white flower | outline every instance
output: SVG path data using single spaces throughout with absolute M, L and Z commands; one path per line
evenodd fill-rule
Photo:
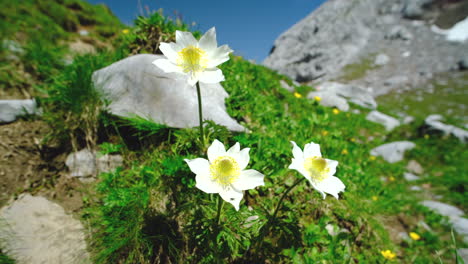
M 341 180 L 334 176 L 338 162 L 334 160 L 324 159 L 321 154 L 319 145 L 312 142 L 304 146 L 304 151 L 301 150 L 294 141 L 290 141 L 293 145 L 293 157 L 292 162 L 289 168 L 297 170 L 300 173 L 310 182 L 314 189 L 318 190 L 323 196 L 325 199 L 327 193 L 332 195 L 338 199 L 338 193 L 344 191 L 345 187 Z
M 216 33 L 214 26 L 204 34 L 198 42 L 190 32 L 176 31 L 176 43 L 161 43 L 159 48 L 168 59 L 160 59 L 153 61 L 153 64 L 160 68 L 167 73 L 173 72 L 188 75 L 188 82 L 191 86 L 195 85 L 198 81 L 205 83 L 217 83 L 225 80 L 221 70 L 215 67 L 230 59 L 229 55 L 232 51 L 226 44 L 217 48 Z
M 196 173 L 196 187 L 201 190 L 207 193 L 218 193 L 225 201 L 231 203 L 238 211 L 240 202 L 243 197 L 243 190 L 252 189 L 258 186 L 264 186 L 264 175 L 255 170 L 244 170 L 249 162 L 249 148 L 240 149 L 239 142 L 226 151 L 224 145 L 216 139 L 207 150 L 208 159 L 198 158 L 191 160 L 185 159 L 192 172 Z

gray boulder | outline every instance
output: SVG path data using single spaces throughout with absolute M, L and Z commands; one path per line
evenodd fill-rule
M 350 102 L 352 102 L 366 108 L 375 109 L 377 106 L 377 104 L 372 95 L 372 94 L 365 89 L 359 86 L 339 83 L 337 82 L 325 82 L 317 86 L 318 90 L 335 94 L 346 99 Z
M 378 54 L 375 59 L 374 64 L 378 66 L 382 66 L 387 64 L 390 60 L 390 59 L 386 54 L 380 53 L 382 54 Z
M 310 92 L 307 96 L 308 99 L 313 99 L 317 96 L 321 98 L 320 103 L 321 105 L 329 107 L 335 107 L 342 111 L 348 111 L 349 109 L 349 105 L 346 100 L 342 97 L 337 95 L 336 93 L 329 91 L 313 91 L 315 92 Z
M 404 6 L 402 10 L 402 15 L 406 18 L 413 19 L 417 19 L 422 18 L 425 13 L 424 9 L 428 7 L 435 0 L 407 0 L 404 2 Z
M 15 121 L 19 117 L 23 115 L 32 114 L 40 114 L 35 101 L 36 100 L 28 99 L 26 100 L 0 100 L 0 123 L 7 123 Z
M 426 200 L 421 202 L 421 204 L 443 216 L 452 217 L 460 217 L 464 215 L 463 211 L 458 208 L 454 206 L 443 203 L 436 201 L 428 200 Z
M 411 173 L 407 172 L 405 172 L 404 175 L 405 180 L 410 181 L 415 181 L 420 179 L 419 177 Z
M 397 141 L 399 142 L 394 142 L 385 144 L 377 147 L 371 150 L 370 154 L 374 156 L 380 156 L 388 162 L 390 163 L 394 163 L 403 160 L 405 151 L 413 149 L 416 146 L 415 143 L 407 141 Z
M 123 159 L 121 155 L 98 155 L 95 151 L 91 151 L 87 149 L 83 149 L 79 151 L 69 154 L 65 162 L 70 171 L 69 177 L 77 177 L 80 181 L 88 182 L 94 180 L 94 176 L 104 172 L 110 172 L 114 170 L 123 164 Z
M 458 138 L 461 142 L 465 143 L 468 139 L 468 131 L 454 126 L 453 125 L 449 125 L 442 122 L 443 118 L 441 115 L 429 115 L 425 120 L 425 124 L 427 127 L 429 132 L 433 131 L 437 131 L 441 132 L 446 135 L 452 135 Z
M 63 208 L 56 204 L 42 197 L 34 197 L 28 194 L 22 194 L 14 202 L 0 210 L 0 219 L 2 219 L 0 226 L 0 247 L 7 255 L 16 260 L 17 263 L 60 263 L 81 264 L 91 263 L 89 255 L 86 248 L 84 229 L 81 223 L 70 215 L 66 214 Z
M 366 117 L 367 120 L 373 122 L 380 124 L 384 126 L 385 126 L 386 130 L 389 131 L 393 130 L 396 127 L 400 125 L 400 122 L 396 119 L 392 117 L 375 110 L 372 110 Z
M 167 74 L 151 63 L 163 55 L 142 54 L 126 58 L 94 73 L 92 78 L 96 88 L 101 92 L 105 100 L 111 101 L 107 109 L 113 114 L 120 116 L 129 117 L 137 115 L 151 120 L 157 123 L 179 128 L 195 127 L 199 125 L 198 116 L 198 105 L 196 88 L 190 86 L 175 73 Z M 229 96 L 220 84 L 208 84 L 200 83 L 204 118 L 225 126 L 231 131 L 246 131 L 243 127 L 227 114 L 224 100 Z
M 395 25 L 397 26 L 392 27 L 388 33 L 386 34 L 385 38 L 394 40 L 399 39 L 406 41 L 413 39 L 413 36 L 409 30 L 405 27 L 400 25 Z
M 286 81 L 282 80 L 280 80 L 280 83 L 281 87 L 282 87 L 290 92 L 294 92 L 295 91 L 294 87 L 289 85 Z

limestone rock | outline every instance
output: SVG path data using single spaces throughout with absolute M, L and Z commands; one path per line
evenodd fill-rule
M 381 66 L 387 64 L 390 60 L 390 59 L 386 54 L 380 53 L 382 54 L 378 54 L 375 59 L 374 64 L 378 66 Z
M 196 88 L 190 86 L 176 73 L 167 74 L 151 63 L 155 60 L 162 57 L 161 55 L 141 54 L 124 59 L 94 73 L 93 80 L 95 86 L 102 94 L 105 99 L 110 101 L 108 109 L 111 113 L 120 116 L 129 117 L 137 115 L 151 120 L 158 123 L 180 128 L 195 127 L 199 125 L 198 114 L 198 105 Z M 201 88 L 203 111 L 203 118 L 224 126 L 233 131 L 244 131 L 246 130 L 227 114 L 224 100 L 229 96 L 220 84 L 208 84 L 200 83 Z
M 366 108 L 374 109 L 378 106 L 371 93 L 365 89 L 361 87 L 354 85 L 344 84 L 336 82 L 325 82 L 317 86 L 317 91 L 327 92 L 330 94 L 334 94 L 338 96 L 342 97 L 354 103 Z
M 96 154 L 96 152 L 85 149 L 81 149 L 83 150 L 69 154 L 65 162 L 70 171 L 69 177 L 77 177 L 82 181 L 88 181 L 93 180 L 92 176 L 93 177 L 100 173 L 105 172 L 109 172 L 114 170 L 123 164 L 123 159 L 121 155 L 107 155 L 100 156 Z
M 400 125 L 400 122 L 396 119 L 392 117 L 375 110 L 369 113 L 366 117 L 367 120 L 373 122 L 380 124 L 384 126 L 385 126 L 386 130 L 389 131 L 393 130 L 396 127 Z
M 66 214 L 62 207 L 42 197 L 34 197 L 28 194 L 22 194 L 16 201 L 0 210 L 0 217 L 5 224 L 0 225 L 0 247 L 4 250 L 6 254 L 14 259 L 19 263 L 56 264 L 66 263 L 77 264 L 90 263 L 85 241 L 84 229 L 81 223 L 71 216 Z
M 28 99 L 26 100 L 0 100 L 0 123 L 7 123 L 15 121 L 18 117 L 23 115 L 30 114 L 40 114 L 35 101 L 36 100 Z
M 405 27 L 398 25 L 397 25 L 390 29 L 390 30 L 386 36 L 384 36 L 388 39 L 394 39 L 392 40 L 399 39 L 400 39 L 405 41 L 410 40 L 414 37 L 413 36 Z
M 413 173 L 417 174 L 421 174 L 425 171 L 424 170 L 420 164 L 416 161 L 414 160 L 410 160 L 406 167 L 407 170 Z
M 281 87 L 282 87 L 290 92 L 294 92 L 295 91 L 294 87 L 289 85 L 286 81 L 282 80 L 280 80 L 280 83 Z
M 452 217 L 460 217 L 464 215 L 463 211 L 458 208 L 454 206 L 443 203 L 436 201 L 426 200 L 421 202 L 421 204 L 425 206 L 443 216 Z
M 429 132 L 434 131 L 438 131 L 443 133 L 446 135 L 452 135 L 458 138 L 460 141 L 465 143 L 468 139 L 468 131 L 454 126 L 453 125 L 449 125 L 442 122 L 443 118 L 441 115 L 429 115 L 425 120 L 425 125 L 426 125 Z
M 374 156 L 380 156 L 390 163 L 394 163 L 403 160 L 405 151 L 413 149 L 413 148 L 417 145 L 412 142 L 406 141 L 397 141 L 399 142 L 394 142 L 385 144 L 377 147 L 371 150 L 370 154 Z
M 317 96 L 321 98 L 320 103 L 321 105 L 329 107 L 335 107 L 342 111 L 348 111 L 349 109 L 349 105 L 345 99 L 337 95 L 333 92 L 327 91 L 313 91 L 315 92 L 310 92 L 307 96 L 308 99 L 314 99 L 316 95 Z
M 405 172 L 404 175 L 405 180 L 410 181 L 415 181 L 420 179 L 419 177 L 411 173 L 407 172 Z
M 462 258 L 464 263 L 468 263 L 468 248 L 460 248 L 462 249 L 457 249 L 457 252 L 458 256 Z

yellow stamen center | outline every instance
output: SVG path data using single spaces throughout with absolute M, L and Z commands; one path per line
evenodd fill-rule
M 199 48 L 194 46 L 188 46 L 181 50 L 178 54 L 177 65 L 182 68 L 185 73 L 194 72 L 200 72 L 206 69 L 208 61 L 207 57 L 206 52 Z
M 327 167 L 327 163 L 325 159 L 316 156 L 314 157 L 310 157 L 306 159 L 305 158 L 304 167 L 306 171 L 309 175 L 311 179 L 317 182 L 321 182 L 329 176 L 329 170 L 331 170 Z
M 234 158 L 227 156 L 220 156 L 213 161 L 210 166 L 210 171 L 212 179 L 218 183 L 223 186 L 227 186 L 231 184 L 239 178 L 241 171 L 239 166 L 237 162 Z

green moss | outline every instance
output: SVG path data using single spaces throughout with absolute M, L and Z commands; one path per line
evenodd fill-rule
M 343 73 L 336 79 L 343 82 L 346 82 L 363 78 L 366 74 L 367 72 L 376 68 L 377 68 L 374 63 L 374 59 L 375 55 L 374 54 L 370 54 L 369 56 L 356 63 L 345 65 L 342 70 Z

